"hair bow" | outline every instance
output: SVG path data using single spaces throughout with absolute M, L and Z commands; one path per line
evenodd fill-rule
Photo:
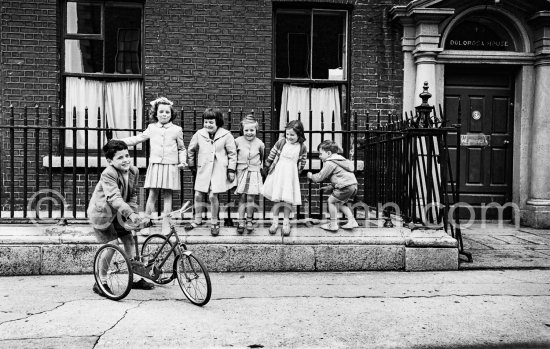
M 160 97 L 150 102 L 151 106 L 154 107 L 159 103 L 162 103 L 167 104 L 171 106 L 173 105 L 173 102 L 169 100 L 165 97 Z
M 251 114 L 246 115 L 242 120 L 243 125 L 245 123 L 257 123 L 257 122 L 253 115 Z

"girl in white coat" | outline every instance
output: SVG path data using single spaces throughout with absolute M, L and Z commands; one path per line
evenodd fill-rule
M 195 177 L 195 194 L 194 198 L 195 216 L 193 221 L 185 226 L 186 230 L 190 230 L 202 224 L 202 211 L 205 206 L 205 195 L 208 194 L 211 211 L 211 235 L 218 235 L 220 226 L 218 220 L 219 204 L 218 195 L 227 191 L 235 186 L 235 176 L 237 155 L 235 141 L 230 131 L 223 128 L 223 115 L 219 109 L 207 108 L 203 114 L 203 128 L 199 130 L 193 135 L 188 148 L 188 166 Z

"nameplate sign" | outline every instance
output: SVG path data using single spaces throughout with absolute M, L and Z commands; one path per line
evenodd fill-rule
M 450 48 L 456 49 L 469 50 L 505 50 L 509 48 L 510 44 L 508 40 L 449 40 L 449 44 Z
M 499 24 L 485 18 L 472 18 L 457 25 L 448 36 L 445 43 L 445 49 L 455 50 L 504 51 L 515 51 L 515 46 L 513 40 Z
M 465 135 L 461 135 L 461 140 L 460 142 L 461 146 L 480 147 L 484 147 L 489 145 L 491 136 L 490 135 L 480 134 L 467 134 Z

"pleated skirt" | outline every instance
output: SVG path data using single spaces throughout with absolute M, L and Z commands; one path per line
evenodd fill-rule
M 148 168 L 145 179 L 144 188 L 156 188 L 176 190 L 180 190 L 180 173 L 179 169 L 176 164 L 167 164 L 151 163 Z

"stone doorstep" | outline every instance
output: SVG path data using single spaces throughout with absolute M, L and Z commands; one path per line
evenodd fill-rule
M 266 271 L 334 271 L 389 270 L 421 271 L 428 270 L 458 270 L 458 256 L 457 241 L 441 230 L 409 230 L 405 228 L 359 228 L 352 231 L 341 230 L 337 233 L 329 233 L 316 226 L 307 227 L 293 226 L 290 236 L 270 235 L 265 228 L 258 228 L 251 234 L 237 235 L 235 228 L 221 227 L 219 236 L 211 236 L 208 228 L 197 228 L 189 232 L 178 230 L 180 237 L 206 264 L 211 271 L 225 272 Z M 17 225 L 0 225 L 0 275 L 79 274 L 92 272 L 92 261 L 99 246 L 89 225 L 51 226 Z M 141 230 L 139 237 L 140 243 L 151 234 L 162 232 L 159 226 Z

